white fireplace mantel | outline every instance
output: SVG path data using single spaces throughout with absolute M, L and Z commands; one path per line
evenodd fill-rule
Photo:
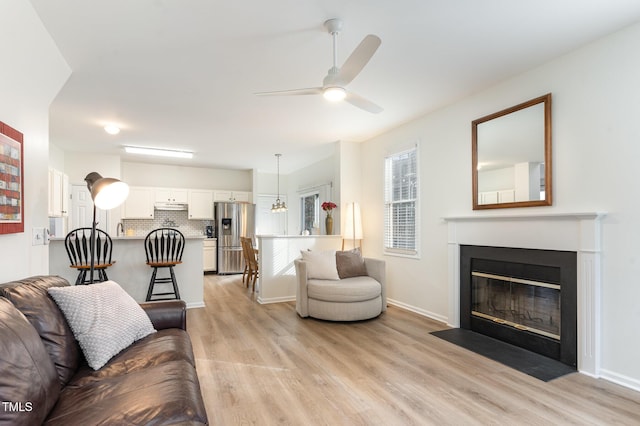
M 449 326 L 460 327 L 460 245 L 472 245 L 572 251 L 577 252 L 577 285 L 578 371 L 596 377 L 600 377 L 601 341 L 600 329 L 601 317 L 601 219 L 607 214 L 603 212 L 588 212 L 532 213 L 484 214 L 464 216 L 451 216 L 443 218 L 448 223 L 448 269 L 449 303 L 448 320 Z

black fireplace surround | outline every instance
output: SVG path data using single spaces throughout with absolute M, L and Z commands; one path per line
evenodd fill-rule
M 577 256 L 576 252 L 514 248 L 460 245 L 460 328 L 477 332 L 551 358 L 575 368 L 577 363 Z M 526 285 L 530 281 L 543 282 L 543 287 Z M 523 304 L 527 306 L 520 312 L 518 306 Z M 474 289 L 484 294 L 474 296 Z M 519 302 L 523 298 L 529 297 L 529 301 Z M 502 282 L 498 277 L 509 277 Z M 536 322 L 540 323 L 541 327 L 535 327 Z M 491 292 L 492 296 L 487 296 L 486 292 Z M 476 276 L 475 285 L 472 273 Z

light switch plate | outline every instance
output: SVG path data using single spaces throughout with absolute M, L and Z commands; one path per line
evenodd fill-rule
M 36 227 L 32 228 L 32 245 L 42 245 L 44 244 L 44 240 L 43 236 L 44 232 L 44 228 L 39 227 Z

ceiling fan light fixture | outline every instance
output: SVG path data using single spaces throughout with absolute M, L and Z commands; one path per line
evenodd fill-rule
M 332 86 L 334 87 L 328 87 L 323 90 L 323 97 L 327 100 L 331 102 L 338 102 L 344 100 L 346 96 L 346 92 L 344 88 L 340 87 Z

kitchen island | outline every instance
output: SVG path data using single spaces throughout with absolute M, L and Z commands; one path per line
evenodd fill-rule
M 116 263 L 106 270 L 109 279 L 115 281 L 137 301 L 142 303 L 145 299 L 153 269 L 146 265 L 146 260 L 144 246 L 144 236 L 125 236 L 121 237 L 112 237 L 113 245 L 112 258 Z M 181 297 L 187 304 L 187 308 L 203 307 L 203 285 L 204 281 L 203 268 L 203 244 L 204 236 L 185 236 L 185 247 L 182 259 L 183 264 L 177 265 L 174 269 Z M 65 277 L 72 285 L 77 277 L 77 270 L 70 267 L 70 262 L 64 244 L 64 238 L 51 238 L 49 252 L 49 274 Z M 161 270 L 158 274 L 168 274 L 168 270 Z

